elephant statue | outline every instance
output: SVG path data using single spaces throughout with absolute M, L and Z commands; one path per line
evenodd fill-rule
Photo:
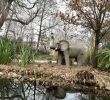
M 69 66 L 70 66 L 71 62 L 70 64 L 71 59 L 75 59 L 75 61 L 76 61 L 78 66 L 81 66 L 85 64 L 86 62 L 86 58 L 88 57 L 87 54 L 87 47 L 85 46 L 86 45 L 79 42 L 73 43 L 72 45 L 72 42 L 70 46 L 70 43 L 66 40 L 61 40 L 56 43 L 55 44 L 54 38 L 55 37 L 51 36 L 50 45 L 50 49 L 53 49 L 58 52 L 58 65 L 66 64 L 64 65 Z

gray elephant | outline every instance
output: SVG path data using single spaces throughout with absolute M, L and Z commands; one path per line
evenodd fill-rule
M 86 44 L 82 45 L 80 45 L 82 44 L 77 42 L 76 45 L 74 42 L 73 46 L 71 43 L 71 46 L 67 40 L 62 40 L 56 43 L 55 43 L 53 35 L 52 37 L 51 35 L 50 48 L 53 49 L 58 52 L 58 65 L 66 64 L 64 65 L 69 66 L 70 66 L 70 62 L 72 58 L 73 60 L 73 58 L 77 61 L 77 65 L 80 66 L 84 65 L 86 63 L 87 53 L 87 47 L 86 49 L 84 45 Z

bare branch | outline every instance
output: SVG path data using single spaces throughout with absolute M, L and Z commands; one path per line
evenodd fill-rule
M 19 6 L 27 9 L 31 9 L 34 8 L 37 3 L 38 2 L 30 3 L 30 2 L 28 3 L 33 4 L 32 7 L 29 7 L 26 5 L 27 4 L 19 1 L 14 2 L 19 5 Z
M 13 19 L 12 17 L 11 21 L 13 21 L 21 23 L 23 25 L 27 25 L 35 19 L 38 14 L 40 10 L 40 7 L 36 12 L 34 16 L 27 21 L 24 21 L 20 20 L 16 15 L 17 19 Z M 10 20 L 10 18 L 5 19 L 8 20 Z

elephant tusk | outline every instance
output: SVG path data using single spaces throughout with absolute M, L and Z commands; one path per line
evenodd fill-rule
M 58 50 L 56 47 L 55 50 Z

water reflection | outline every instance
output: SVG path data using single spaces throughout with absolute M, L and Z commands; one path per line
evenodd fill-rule
M 95 95 L 76 93 L 66 93 L 66 95 L 64 90 L 60 88 L 59 90 L 59 87 L 56 91 L 56 88 L 51 88 L 45 89 L 44 87 L 40 86 L 36 86 L 36 83 L 35 82 L 29 83 L 31 82 L 20 82 L 16 79 L 17 80 L 12 80 L 0 79 L 0 100 L 110 100 L 110 97 L 109 96 L 105 96 L 105 97 Z M 57 98 L 59 95 L 57 94 L 61 94 L 60 95 L 62 99 Z

